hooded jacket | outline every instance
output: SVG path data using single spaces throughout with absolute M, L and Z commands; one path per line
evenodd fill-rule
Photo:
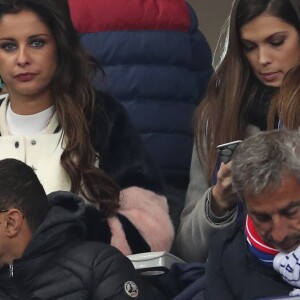
M 85 206 L 83 201 L 73 194 L 66 192 L 59 192 L 49 195 L 49 211 L 44 220 L 34 233 L 22 257 L 14 261 L 10 267 L 4 266 L 0 271 L 0 299 L 41 299 L 45 300 L 49 299 L 80 300 L 86 299 L 90 300 L 113 299 L 157 299 L 153 290 L 146 285 L 135 271 L 131 262 L 116 249 L 109 245 L 98 242 L 91 242 L 85 241 L 87 227 L 84 221 Z

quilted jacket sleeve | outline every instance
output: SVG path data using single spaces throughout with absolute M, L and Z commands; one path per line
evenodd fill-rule
M 147 300 L 160 300 L 167 299 L 163 293 L 147 282 L 135 271 L 133 266 L 129 259 L 123 255 L 117 250 L 106 245 L 101 247 L 101 246 L 95 249 L 98 253 L 93 262 L 93 275 L 90 283 L 92 286 L 91 300 L 126 300 L 134 298 L 134 299 Z
M 121 187 L 120 206 L 117 216 L 109 219 L 108 223 L 111 235 L 111 244 L 119 249 L 126 255 L 142 252 L 150 251 L 167 251 L 170 249 L 174 235 L 173 228 L 168 211 L 167 199 L 164 195 L 162 183 L 162 177 L 159 170 L 154 164 L 151 158 L 147 152 L 139 135 L 136 130 L 132 125 L 127 115 L 123 106 L 107 95 L 98 93 L 98 99 L 102 97 L 102 111 L 105 111 L 108 118 L 108 122 L 104 124 L 103 119 L 99 112 L 94 116 L 95 122 L 93 122 L 96 148 L 100 155 L 100 162 L 101 166 L 116 182 Z

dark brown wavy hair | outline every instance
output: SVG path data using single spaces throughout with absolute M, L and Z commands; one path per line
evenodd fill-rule
M 99 158 L 93 146 L 90 133 L 91 127 L 90 121 L 95 107 L 95 97 L 94 92 L 91 86 L 91 79 L 99 69 L 103 72 L 95 59 L 88 55 L 81 45 L 79 39 L 78 35 L 72 23 L 66 1 L 52 0 L 0 0 L 0 18 L 6 14 L 15 14 L 24 10 L 28 10 L 36 13 L 44 24 L 51 30 L 56 41 L 57 48 L 58 66 L 53 78 L 51 86 L 51 91 L 60 124 L 66 138 L 67 143 L 61 157 L 61 164 L 71 178 L 71 191 L 77 194 L 81 193 L 86 199 L 93 203 L 96 203 L 103 216 L 110 216 L 114 214 L 119 206 L 119 188 L 102 169 L 95 166 L 95 162 Z
M 263 13 L 268 13 L 278 17 L 288 23 L 293 25 L 299 32 L 299 17 L 300 1 L 290 0 L 234 0 L 230 15 L 224 27 L 224 31 L 226 34 L 225 46 L 223 50 L 221 62 L 217 67 L 208 85 L 206 96 L 197 108 L 194 121 L 194 127 L 195 141 L 200 161 L 207 174 L 208 183 L 212 183 L 211 182 L 218 158 L 217 154 L 216 145 L 244 138 L 247 121 L 247 112 L 253 101 L 255 96 L 263 89 L 262 85 L 254 75 L 244 54 L 240 39 L 240 33 L 241 27 Z

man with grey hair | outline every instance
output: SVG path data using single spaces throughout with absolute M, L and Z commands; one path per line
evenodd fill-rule
M 300 244 L 300 136 L 298 132 L 283 130 L 277 131 L 262 132 L 243 141 L 234 153 L 232 163 L 232 172 L 233 184 L 238 194 L 243 201 L 240 202 L 241 209 L 240 220 L 234 228 L 215 236 L 211 244 L 205 279 L 205 286 L 202 295 L 202 299 L 242 300 L 287 295 L 293 291 L 293 286 L 297 286 L 296 282 L 300 285 L 299 275 L 300 253 L 299 249 L 299 265 L 298 262 L 297 251 Z

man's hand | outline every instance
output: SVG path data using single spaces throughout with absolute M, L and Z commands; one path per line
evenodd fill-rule
M 299 247 L 295 250 L 287 254 L 280 253 L 276 255 L 273 261 L 273 266 L 275 270 L 281 274 L 284 281 L 295 287 L 300 287 L 300 246 L 297 246 Z

